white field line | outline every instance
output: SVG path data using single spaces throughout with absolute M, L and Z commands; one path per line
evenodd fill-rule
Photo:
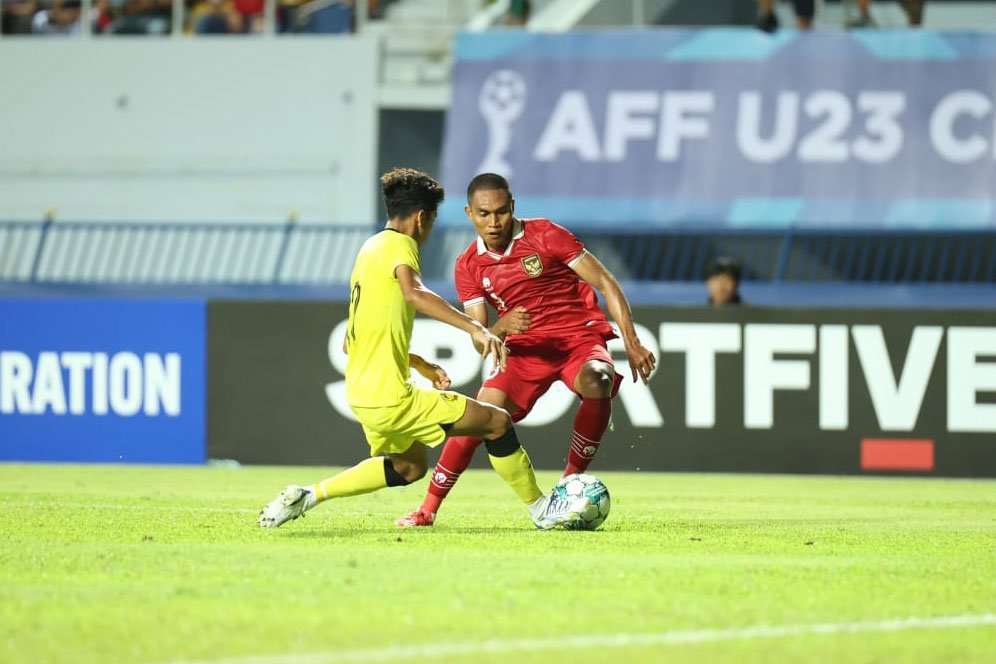
M 496 654 L 589 648 L 617 648 L 681 644 L 695 644 L 734 640 L 764 639 L 811 635 L 827 635 L 870 632 L 887 632 L 923 629 L 938 629 L 996 625 L 996 613 L 919 618 L 915 617 L 888 620 L 779 626 L 757 626 L 737 629 L 674 631 L 655 633 L 602 635 L 598 636 L 569 635 L 537 639 L 493 640 L 457 643 L 435 643 L 374 649 L 345 650 L 320 653 L 280 654 L 237 657 L 207 660 L 175 660 L 170 664 L 317 664 L 347 662 L 389 662 L 465 655 Z
M 259 509 L 243 508 L 231 508 L 152 504 L 131 503 L 127 504 L 119 503 L 106 503 L 108 504 L 61 501 L 14 501 L 6 500 L 0 502 L 0 511 L 6 508 L 15 509 L 26 507 L 31 508 L 48 508 L 94 510 L 151 510 L 162 512 L 167 510 L 201 512 L 242 513 L 257 513 Z

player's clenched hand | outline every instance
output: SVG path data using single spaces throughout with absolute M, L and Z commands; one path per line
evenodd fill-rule
M 508 349 L 500 339 L 488 329 L 483 327 L 473 332 L 472 337 L 476 346 L 481 350 L 482 358 L 493 356 L 493 365 L 504 371 L 507 363 Z
M 427 363 L 426 371 L 419 371 L 423 376 L 431 381 L 434 388 L 438 390 L 447 390 L 451 385 L 451 381 L 445 370 L 439 365 L 432 363 Z
M 433 387 L 440 390 L 448 389 L 451 385 L 451 381 L 447 373 L 442 367 L 437 364 L 426 361 L 424 358 L 414 354 L 410 354 L 410 364 L 421 375 L 432 382 Z
M 500 336 L 511 334 L 520 334 L 528 330 L 531 325 L 531 317 L 527 310 L 522 306 L 518 306 L 504 314 L 498 321 L 492 329 L 493 333 Z
M 648 384 L 650 374 L 653 372 L 656 362 L 655 356 L 637 340 L 625 343 L 625 348 L 632 373 L 633 382 L 636 382 L 638 374 L 644 384 Z

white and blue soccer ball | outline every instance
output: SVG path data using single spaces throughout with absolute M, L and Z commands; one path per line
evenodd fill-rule
M 581 514 L 581 520 L 575 529 L 584 530 L 594 530 L 600 527 L 609 514 L 611 502 L 609 492 L 605 484 L 595 476 L 584 473 L 576 473 L 563 477 L 552 490 L 558 495 L 565 498 L 583 497 L 588 500 Z

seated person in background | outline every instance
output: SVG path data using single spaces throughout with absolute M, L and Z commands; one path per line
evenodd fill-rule
M 723 256 L 715 258 L 708 263 L 706 270 L 705 278 L 709 296 L 708 305 L 715 306 L 738 305 L 742 303 L 739 288 L 742 269 L 741 264 L 733 258 Z
M 508 11 L 505 18 L 506 25 L 510 27 L 521 27 L 527 25 L 531 14 L 531 5 L 530 0 L 511 0 Z
M 32 33 L 38 35 L 64 35 L 77 34 L 81 32 L 81 0 L 54 0 L 51 4 L 49 9 L 43 9 L 35 14 L 32 21 Z
M 924 5 L 926 0 L 899 0 L 899 3 L 907 17 L 910 27 L 922 27 Z M 857 20 L 848 22 L 846 27 L 853 28 L 871 28 L 877 25 L 870 12 L 871 0 L 857 0 L 857 6 L 859 13 L 859 17 Z
M 756 25 L 763 32 L 774 33 L 779 27 L 779 22 L 774 6 L 775 0 L 757 0 L 759 15 Z M 792 4 L 796 15 L 797 28 L 801 30 L 812 30 L 815 11 L 815 0 L 793 0 Z
M 116 19 L 107 26 L 105 32 L 109 34 L 122 35 L 164 35 L 169 33 L 171 29 L 172 11 L 172 0 L 115 0 L 111 3 L 116 6 Z
M 30 34 L 32 30 L 32 19 L 39 9 L 39 3 L 34 0 L 0 0 L 0 7 L 2 7 L 2 22 L 0 22 L 0 33 L 5 34 Z
M 236 10 L 231 0 L 199 0 L 188 11 L 185 32 L 199 34 L 239 34 L 244 32 L 243 16 Z

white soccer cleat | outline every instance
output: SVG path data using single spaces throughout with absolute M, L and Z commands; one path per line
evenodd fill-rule
M 296 519 L 303 516 L 304 512 L 316 504 L 316 498 L 311 489 L 295 485 L 289 485 L 273 500 L 263 507 L 259 514 L 258 526 L 265 528 L 276 528 L 288 521 Z
M 543 497 L 541 502 L 536 509 L 530 509 L 535 526 L 541 530 L 549 530 L 558 528 L 569 529 L 576 529 L 581 521 L 581 515 L 588 501 L 582 497 L 563 497 L 552 493 Z

